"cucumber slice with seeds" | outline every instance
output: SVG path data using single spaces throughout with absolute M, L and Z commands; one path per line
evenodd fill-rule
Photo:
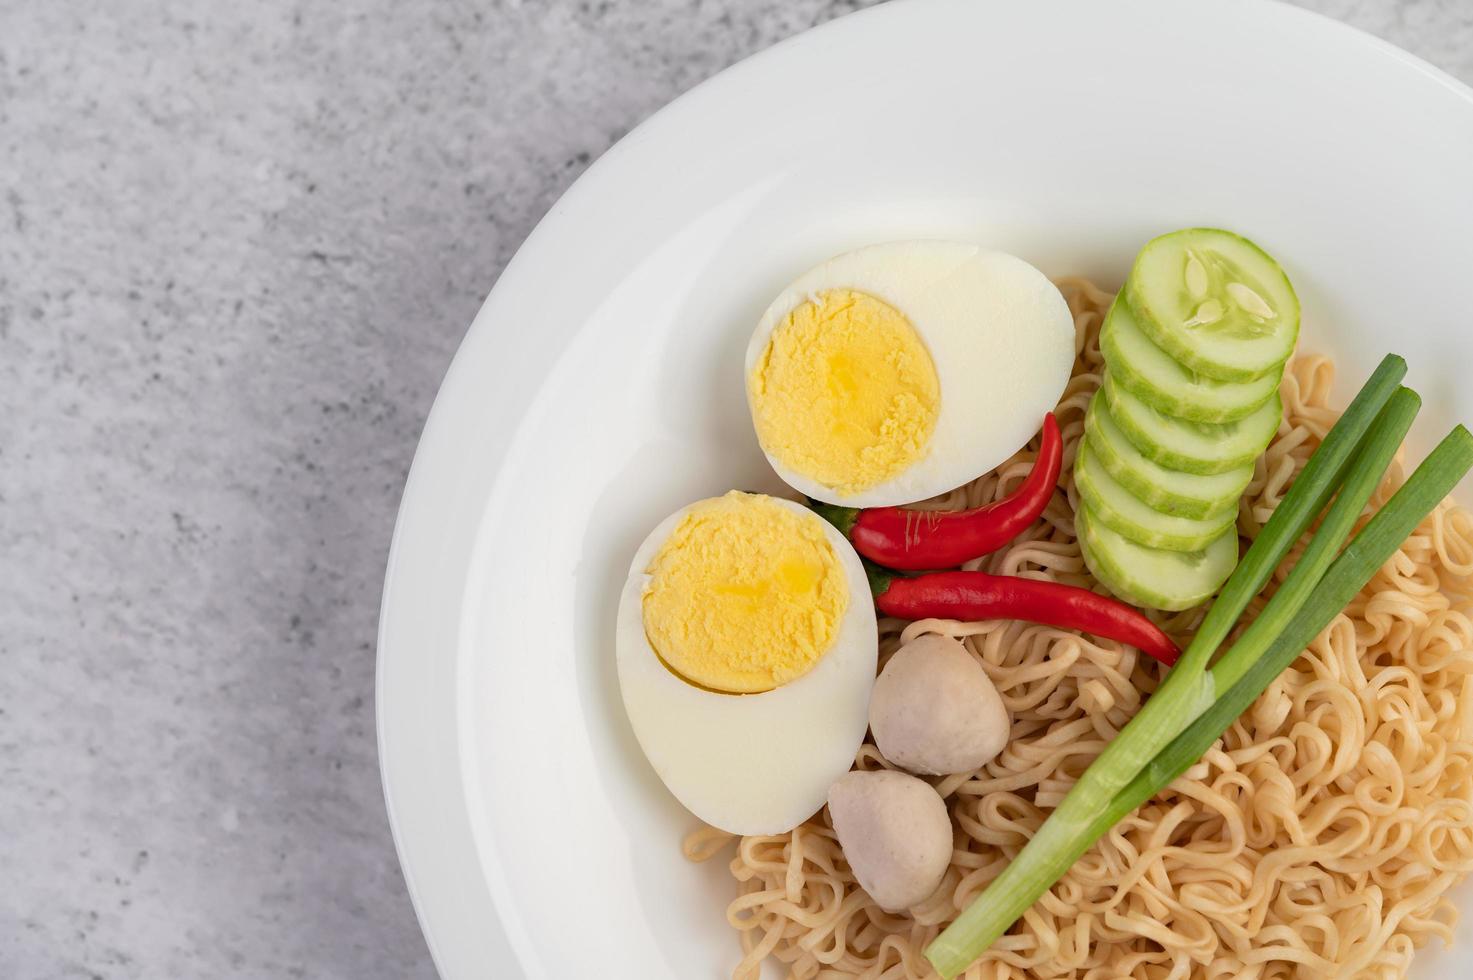
M 1241 420 L 1218 424 L 1191 422 L 1158 412 L 1119 386 L 1108 369 L 1100 393 L 1119 428 L 1144 456 L 1165 467 L 1195 474 L 1216 474 L 1235 470 L 1256 460 L 1276 433 L 1282 414 L 1282 404 L 1277 394 L 1251 415 Z
M 1166 468 L 1144 456 L 1127 438 L 1110 415 L 1103 397 L 1091 398 L 1085 421 L 1086 434 L 1092 459 L 1127 490 L 1154 509 L 1169 514 L 1191 518 L 1206 518 L 1237 511 L 1241 493 L 1251 479 L 1254 468 L 1251 462 L 1220 474 L 1199 475 Z
M 1081 497 L 1102 524 L 1130 540 L 1149 547 L 1181 551 L 1195 551 L 1205 547 L 1221 535 L 1225 529 L 1236 522 L 1236 510 L 1223 511 L 1213 518 L 1197 519 L 1171 515 L 1152 509 L 1113 479 L 1094 458 L 1087 437 L 1079 448 L 1073 474 Z
M 1279 368 L 1292 354 L 1299 333 L 1300 307 L 1286 274 L 1274 260 L 1249 240 L 1221 229 L 1193 228 L 1166 234 L 1150 241 L 1137 256 L 1127 281 L 1128 301 L 1142 330 L 1165 351 L 1191 371 L 1224 381 L 1249 382 Z
M 1118 596 L 1135 604 L 1168 611 L 1187 609 L 1202 603 L 1219 590 L 1238 562 L 1238 537 L 1234 525 L 1200 551 L 1184 552 L 1149 548 L 1133 542 L 1104 526 L 1086 504 L 1076 513 L 1076 530 L 1084 559 L 1095 578 Z
M 1227 382 L 1215 380 L 1189 370 L 1154 343 L 1139 326 L 1123 293 L 1111 306 L 1101 333 L 1101 350 L 1118 384 L 1158 411 L 1194 421 L 1216 423 L 1238 420 L 1250 415 L 1272 397 L 1281 382 L 1282 370 L 1276 368 L 1251 382 Z

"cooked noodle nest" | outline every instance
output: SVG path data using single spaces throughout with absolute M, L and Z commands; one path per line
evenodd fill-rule
M 1473 865 L 1473 515 L 1447 501 L 1430 514 L 1359 595 L 1190 771 L 1110 831 L 963 976 L 968 980 L 1252 980 L 1404 977 L 1416 950 L 1435 937 L 1450 942 L 1457 911 L 1449 894 Z M 952 863 L 937 893 L 904 915 L 884 913 L 856 884 L 823 811 L 788 834 L 735 839 L 710 827 L 694 831 L 683 845 L 692 861 L 728 856 L 737 894 L 725 912 L 744 951 L 733 980 L 758 980 L 763 960 L 774 957 L 790 980 L 918 980 L 935 977 L 921 951 L 1010 861 L 1164 674 L 1158 664 L 1117 643 L 1024 622 L 881 621 L 881 664 L 901 644 L 927 631 L 959 638 L 992 678 L 1014 719 L 1011 743 L 979 772 L 931 779 L 948 804 L 955 834 Z M 1077 358 L 1057 414 L 1065 438 L 1065 476 L 1042 521 L 1006 548 L 967 566 L 1091 586 L 1074 534 L 1072 468 L 1089 399 L 1101 382 L 1098 329 L 1112 296 L 1086 280 L 1059 280 L 1075 321 Z M 1328 406 L 1334 363 L 1321 355 L 1291 360 L 1281 387 L 1286 414 L 1240 504 L 1239 530 L 1254 537 L 1338 414 Z M 1031 445 L 989 474 L 931 503 L 940 508 L 971 507 L 1004 497 L 1026 477 L 1036 448 Z M 1202 613 L 1193 609 L 1162 620 L 1168 631 L 1188 635 Z M 856 769 L 889 766 L 868 741 L 855 757 Z M 1371 503 L 1379 506 L 1403 480 L 1399 460 Z

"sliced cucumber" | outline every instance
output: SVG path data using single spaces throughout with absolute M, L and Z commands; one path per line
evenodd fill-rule
M 1217 474 L 1237 470 L 1261 454 L 1277 430 L 1282 414 L 1282 404 L 1277 394 L 1246 419 L 1217 424 L 1191 422 L 1158 412 L 1116 384 L 1108 369 L 1101 393 L 1112 417 L 1127 438 L 1143 455 L 1165 467 L 1195 474 Z
M 1229 577 L 1238 560 L 1238 539 L 1235 527 L 1230 527 L 1202 550 L 1187 552 L 1154 549 L 1135 543 L 1107 528 L 1085 505 L 1076 513 L 1076 529 L 1085 561 L 1095 578 L 1117 595 L 1136 604 L 1169 611 L 1186 609 L 1199 604 L 1213 595 Z
M 1129 302 L 1142 330 L 1159 346 L 1190 370 L 1223 381 L 1250 382 L 1277 369 L 1291 356 L 1298 338 L 1300 306 L 1287 276 L 1274 260 L 1249 240 L 1221 229 L 1193 228 L 1166 234 L 1150 241 L 1137 256 L 1126 283 Z
M 1194 421 L 1216 423 L 1238 420 L 1250 415 L 1272 397 L 1280 382 L 1282 371 L 1277 368 L 1250 382 L 1223 382 L 1198 374 L 1186 368 L 1153 342 L 1140 327 L 1122 293 L 1111 306 L 1101 333 L 1101 349 L 1118 383 L 1150 406 L 1165 413 Z
M 1251 462 L 1220 474 L 1200 475 L 1167 468 L 1147 458 L 1130 442 L 1112 418 L 1102 396 L 1092 398 L 1086 415 L 1086 435 L 1092 460 L 1135 496 L 1158 511 L 1189 518 L 1207 518 L 1237 510 L 1240 496 L 1252 476 L 1254 467 Z
M 1213 518 L 1196 519 L 1170 515 L 1151 508 L 1113 479 L 1093 457 L 1086 439 L 1079 447 L 1074 474 L 1081 497 L 1101 523 L 1130 540 L 1149 547 L 1181 551 L 1198 551 L 1220 536 L 1224 529 L 1235 522 L 1237 511 L 1223 511 Z

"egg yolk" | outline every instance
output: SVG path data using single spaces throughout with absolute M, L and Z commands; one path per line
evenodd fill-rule
M 900 311 L 867 293 L 835 288 L 797 306 L 774 330 L 747 383 L 758 440 L 766 451 L 786 467 L 840 493 L 853 494 L 873 487 L 904 471 L 926 455 L 939 412 L 940 386 L 932 357 L 912 324 Z
M 688 681 L 714 691 L 739 694 L 767 691 L 807 674 L 833 644 L 849 601 L 847 577 L 818 517 L 796 513 L 766 497 L 734 492 L 692 507 L 663 544 L 646 571 L 649 577 L 642 599 L 644 630 L 654 650 L 671 670 Z

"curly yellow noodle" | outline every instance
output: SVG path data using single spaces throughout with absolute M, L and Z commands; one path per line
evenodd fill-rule
M 964 975 L 967 980 L 1261 980 L 1404 977 L 1416 949 L 1435 939 L 1450 942 L 1457 913 L 1447 894 L 1473 867 L 1473 516 L 1447 501 L 1432 513 L 1359 595 L 1190 771 L 1116 827 Z M 1020 622 L 881 621 L 881 664 L 901 643 L 925 632 L 960 638 L 995 683 L 1014 720 L 1014 740 L 982 771 L 932 780 L 949 804 L 955 836 L 952 864 L 935 895 L 905 915 L 886 914 L 857 887 L 823 811 L 787 835 L 740 838 L 729 866 L 739 893 L 726 912 L 744 951 L 733 980 L 758 980 L 764 959 L 779 962 L 789 980 L 919 980 L 935 976 L 921 954 L 925 945 L 1001 871 L 1162 677 L 1158 664 L 1119 644 Z M 1091 585 L 1073 533 L 1073 466 L 1088 401 L 1101 380 L 1099 325 L 1113 296 L 1083 279 L 1059 281 L 1075 320 L 1077 362 L 1056 413 L 1065 439 L 1065 478 L 1042 520 L 1007 548 L 969 564 L 988 571 Z M 1258 464 L 1240 507 L 1240 532 L 1254 537 L 1336 418 L 1329 402 L 1335 367 L 1327 357 L 1303 355 L 1290 362 L 1280 390 L 1286 412 L 1276 437 Z M 929 503 L 939 508 L 973 507 L 1006 495 L 1027 476 L 1036 450 L 1030 445 L 992 473 Z M 698 862 L 728 851 L 731 836 L 703 827 L 685 841 L 685 856 Z M 1188 633 L 1202 613 L 1196 609 L 1161 619 L 1168 631 Z M 857 769 L 887 769 L 888 762 L 867 742 L 856 756 Z M 1373 501 L 1381 503 L 1403 477 L 1400 460 Z

